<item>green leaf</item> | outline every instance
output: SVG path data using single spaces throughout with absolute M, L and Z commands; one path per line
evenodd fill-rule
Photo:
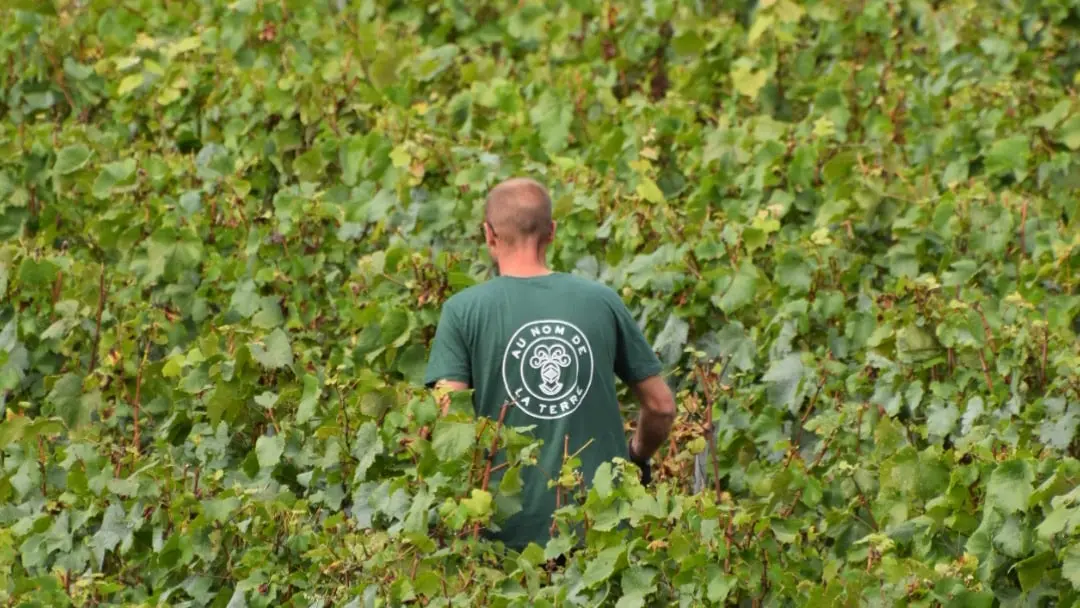
M 956 406 L 951 404 L 938 404 L 933 407 L 928 417 L 926 426 L 930 435 L 938 437 L 945 437 L 951 433 L 960 417 L 960 413 Z
M 234 589 L 229 601 L 225 606 L 225 608 L 248 608 L 245 591 L 239 586 Z
M 307 151 L 296 158 L 293 165 L 298 177 L 303 181 L 316 182 L 319 178 L 325 165 L 321 151 L 317 148 L 312 148 Z
M 142 85 L 145 79 L 144 74 L 141 72 L 129 75 L 123 78 L 120 83 L 117 90 L 117 95 L 121 97 L 127 96 L 130 93 Z
M 642 176 L 635 192 L 642 198 L 649 202 L 656 204 L 662 204 L 665 199 L 663 193 L 654 181 L 648 177 Z
M 1054 563 L 1054 554 L 1050 551 L 1045 551 L 1018 562 L 1013 567 L 1016 572 L 1023 591 L 1027 593 L 1043 582 L 1047 568 Z
M 681 356 L 689 335 L 689 324 L 672 313 L 668 317 L 664 326 L 655 339 L 653 347 L 659 354 L 661 361 L 666 365 L 673 365 Z
M 279 395 L 270 391 L 264 391 L 254 397 L 254 401 L 259 405 L 265 409 L 272 409 L 279 399 Z
M 356 185 L 361 172 L 362 164 L 366 158 L 367 153 L 366 144 L 364 138 L 359 136 L 352 136 L 346 140 L 340 149 L 339 154 L 339 161 L 341 165 L 342 177 L 344 183 L 348 186 L 352 186 Z
M 965 284 L 974 276 L 978 269 L 978 265 L 974 260 L 966 259 L 955 261 L 951 266 L 951 270 L 947 271 L 942 274 L 942 286 L 949 287 L 961 286 Z
M 405 377 L 407 381 L 418 385 L 423 383 L 425 373 L 427 364 L 427 351 L 422 344 L 414 343 L 405 347 L 401 352 L 397 368 Z
M 689 30 L 681 33 L 672 40 L 672 48 L 676 54 L 683 56 L 694 56 L 704 50 L 705 44 L 701 37 L 694 30 Z
M 592 481 L 592 485 L 596 490 L 601 499 L 606 499 L 611 495 L 613 488 L 613 478 L 610 462 L 603 462 L 597 467 Z
M 539 98 L 529 111 L 529 117 L 537 132 L 544 150 L 551 155 L 559 154 L 566 148 L 570 133 L 570 129 L 573 119 L 573 105 L 566 100 L 561 98 L 548 88 L 541 94 Z
M 1080 543 L 1073 543 L 1066 548 L 1063 555 L 1061 573 L 1063 577 L 1071 583 L 1074 589 L 1080 589 Z
M 548 560 L 552 560 L 567 554 L 573 545 L 573 538 L 566 536 L 555 536 L 550 539 L 545 546 L 544 558 Z
M 91 152 L 87 146 L 80 144 L 76 144 L 61 149 L 57 154 L 54 170 L 57 174 L 64 175 L 72 173 L 84 167 L 91 156 Z
M 112 193 L 114 188 L 129 181 L 133 177 L 137 164 L 134 158 L 129 158 L 124 160 L 112 163 L 106 164 L 98 175 L 92 187 L 92 193 L 95 198 L 102 199 L 107 199 Z
M 804 367 L 800 355 L 796 353 L 792 353 L 781 359 L 772 362 L 762 379 L 769 384 L 768 392 L 770 403 L 778 407 L 786 408 L 793 412 L 797 410 L 798 404 L 796 398 L 804 372 Z
M 86 403 L 83 399 L 83 376 L 73 373 L 67 373 L 57 380 L 46 398 L 53 406 L 54 410 L 69 428 L 77 428 L 90 422 L 90 413 L 86 407 Z
M 413 64 L 416 70 L 416 75 L 420 81 L 425 82 L 433 79 L 440 74 L 450 66 L 459 53 L 459 49 L 456 45 L 446 44 L 428 50 L 415 59 Z
M 1067 526 L 1072 526 L 1080 516 L 1080 509 L 1060 506 L 1050 511 L 1043 520 L 1036 528 L 1036 532 L 1041 540 L 1048 541 L 1058 534 L 1065 530 Z
M 1048 130 L 1052 130 L 1063 120 L 1068 116 L 1071 103 L 1069 99 L 1063 99 L 1056 104 L 1050 109 L 1031 121 L 1030 125 Z
M 1064 144 L 1072 151 L 1080 150 L 1080 114 L 1071 117 L 1061 125 L 1057 139 Z
M 207 518 L 212 521 L 223 522 L 227 521 L 232 514 L 241 506 L 240 498 L 234 497 L 227 498 L 203 500 L 202 505 L 203 511 Z
M 492 514 L 492 510 L 493 498 L 490 492 L 477 488 L 473 488 L 469 498 L 462 499 L 461 503 L 472 517 L 477 518 L 484 518 Z
M 260 303 L 260 299 L 257 293 L 254 281 L 248 279 L 238 283 L 231 296 L 229 305 L 231 310 L 235 311 L 245 318 L 249 318 L 259 309 Z
M 1027 511 L 1028 501 L 1033 491 L 1034 473 L 1026 460 L 1012 459 L 998 465 L 991 475 L 987 487 L 987 495 L 986 502 L 988 507 L 996 507 L 1007 513 Z
M 357 431 L 352 444 L 352 454 L 357 460 L 356 469 L 354 475 L 354 481 L 364 480 L 368 470 L 379 455 L 383 453 L 384 446 L 374 421 L 366 421 Z
M 764 70 L 757 70 L 753 69 L 753 65 L 747 58 L 743 57 L 735 61 L 730 75 L 735 89 L 741 94 L 751 99 L 756 99 L 760 91 L 768 81 L 768 72 Z
M 166 52 L 166 56 L 171 60 L 187 52 L 199 49 L 202 43 L 200 35 L 193 35 L 176 41 L 169 45 Z
M 282 329 L 278 328 L 267 337 L 263 343 L 255 342 L 250 342 L 249 347 L 252 357 L 264 367 L 270 369 L 276 369 L 293 365 L 293 352 L 287 335 Z
M 737 320 L 727 324 L 715 335 L 715 353 L 708 353 L 711 355 L 730 359 L 734 369 L 745 371 L 753 369 L 756 347 L 752 339 L 747 336 L 745 327 Z
M 391 346 L 400 347 L 406 343 L 410 334 L 410 316 L 407 311 L 398 309 L 387 311 L 381 323 L 381 334 L 384 346 Z
M 984 402 L 980 396 L 973 396 L 967 403 L 961 419 L 961 435 L 966 435 L 971 432 L 974 425 L 985 412 Z
M 297 409 L 296 417 L 296 421 L 301 424 L 307 421 L 314 415 L 321 392 L 319 385 L 318 378 L 310 374 L 305 374 L 303 378 L 303 394 Z
M 993 542 L 996 550 L 1005 555 L 1014 558 L 1020 558 L 1026 556 L 1030 551 L 1032 544 L 1031 530 L 1015 515 L 1011 515 L 1005 519 L 1001 527 L 994 536 Z
M 758 277 L 758 271 L 750 261 L 744 261 L 735 275 L 717 300 L 716 294 L 712 298 L 713 303 L 726 313 L 731 314 L 743 308 L 753 302 L 757 287 Z
M 915 325 L 908 325 L 896 332 L 896 344 L 898 359 L 906 363 L 929 360 L 940 352 L 940 348 L 933 335 L 922 328 Z
M 945 604 L 946 608 L 991 608 L 994 604 L 995 597 L 993 593 L 982 591 L 974 591 L 967 589 L 962 589 L 949 599 L 949 603 Z
M 731 590 L 736 586 L 738 579 L 733 575 L 717 573 L 709 577 L 709 581 L 707 589 L 707 597 L 709 601 L 718 604 L 723 603 L 728 596 Z
M 625 546 L 620 545 L 605 549 L 598 554 L 595 558 L 589 561 L 582 578 L 581 583 L 587 588 L 591 588 L 610 579 L 616 570 L 616 567 L 626 550 Z
M 130 525 L 124 512 L 117 502 L 110 504 L 106 510 L 100 528 L 93 536 L 90 544 L 100 564 L 103 559 L 105 553 L 113 550 L 120 546 L 122 554 L 132 544 L 134 528 Z
M 812 272 L 802 255 L 797 252 L 789 250 L 785 252 L 776 268 L 775 281 L 780 285 L 790 288 L 793 293 L 807 293 L 812 285 Z
M 646 598 L 656 590 L 657 586 L 654 582 L 657 574 L 656 569 L 648 566 L 634 565 L 623 571 L 620 581 L 623 594 L 616 604 L 616 608 L 643 608 L 646 604 Z
M 259 467 L 263 469 L 267 469 L 275 467 L 279 463 L 284 450 L 284 440 L 280 435 L 270 436 L 263 435 L 259 437 L 256 443 L 255 449 L 258 460 Z
M 261 298 L 261 307 L 259 311 L 251 320 L 252 326 L 262 329 L 272 329 L 280 326 L 284 321 L 279 305 L 271 298 Z
M 515 466 L 507 469 L 499 481 L 499 495 L 516 495 L 522 490 L 523 486 L 520 467 Z M 601 464 L 601 467 L 605 465 Z
M 1017 135 L 1008 138 L 996 141 L 985 154 L 986 172 L 993 176 L 1013 172 L 1020 180 L 1026 173 L 1030 155 L 1030 142 L 1027 136 Z
M 770 14 L 760 14 L 754 21 L 747 34 L 747 44 L 752 46 L 756 44 L 760 37 L 774 25 L 775 21 L 774 17 Z
M 475 440 L 475 427 L 474 423 L 451 422 L 441 419 L 436 424 L 432 433 L 433 442 L 432 447 L 437 457 L 445 462 L 459 459 L 467 453 Z

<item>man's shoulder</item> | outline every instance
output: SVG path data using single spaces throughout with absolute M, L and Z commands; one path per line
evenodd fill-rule
M 570 273 L 558 273 L 551 285 L 557 286 L 558 290 L 572 294 L 577 299 L 583 297 L 614 306 L 622 303 L 620 296 L 613 288 L 597 280 Z M 503 301 L 498 295 L 511 286 L 501 282 L 497 278 L 474 284 L 455 293 L 445 300 L 443 307 L 458 311 L 462 311 Z
M 567 285 L 571 287 L 576 293 L 588 295 L 602 300 L 608 303 L 621 303 L 621 298 L 614 288 L 598 280 L 579 275 L 568 273 L 564 275 Z
M 478 302 L 483 301 L 489 296 L 492 291 L 492 285 L 490 281 L 485 281 L 471 285 L 454 293 L 447 298 L 443 304 L 444 309 L 448 307 L 453 309 L 466 308 Z
M 489 281 L 483 281 L 460 290 L 449 296 L 442 304 L 442 310 L 459 323 L 464 323 L 483 317 L 491 308 L 492 303 L 498 300 L 494 295 L 498 289 Z

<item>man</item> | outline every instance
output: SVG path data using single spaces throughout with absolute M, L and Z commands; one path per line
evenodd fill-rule
M 452 390 L 472 389 L 476 415 L 497 419 L 504 403 L 510 403 L 504 424 L 511 426 L 534 426 L 533 434 L 544 442 L 537 466 L 523 469 L 522 511 L 510 518 L 494 536 L 510 548 L 522 551 L 531 540 L 546 546 L 556 503 L 556 491 L 547 487 L 548 480 L 558 478 L 565 446 L 571 455 L 578 451 L 585 482 L 590 485 L 597 466 L 616 457 L 626 458 L 641 467 L 643 483 L 650 482 L 650 459 L 669 434 L 676 410 L 673 394 L 661 376 L 660 362 L 619 296 L 605 285 L 573 275 L 548 270 L 545 254 L 556 232 L 550 197 L 544 187 L 530 179 L 514 178 L 495 186 L 486 199 L 483 227 L 486 244 L 499 272 L 497 277 L 456 294 L 445 302 L 433 342 L 425 378 L 427 386 L 445 386 Z M 641 406 L 636 432 L 628 444 L 616 395 L 615 375 L 631 386 Z

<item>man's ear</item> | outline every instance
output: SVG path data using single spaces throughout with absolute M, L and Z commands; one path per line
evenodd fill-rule
M 556 220 L 552 220 L 550 224 L 548 235 L 548 241 L 550 242 L 554 240 L 557 224 Z
M 495 242 L 494 235 L 489 223 L 485 220 L 483 223 L 484 238 L 485 242 L 489 249 L 495 248 Z

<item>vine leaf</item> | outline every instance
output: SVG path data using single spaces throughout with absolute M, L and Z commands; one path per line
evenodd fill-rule
M 264 367 L 270 369 L 275 369 L 293 365 L 293 352 L 287 334 L 279 327 L 266 338 L 264 343 L 252 342 L 249 345 L 252 357 Z
M 1029 498 L 1034 490 L 1033 485 L 1034 473 L 1026 460 L 1016 459 L 1000 463 L 990 476 L 987 488 L 987 508 L 995 507 L 1009 513 L 1027 510 Z

